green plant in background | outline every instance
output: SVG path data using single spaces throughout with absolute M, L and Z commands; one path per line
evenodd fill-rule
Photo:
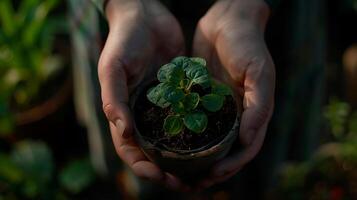
M 345 132 L 347 118 L 349 114 L 350 110 L 350 107 L 348 103 L 339 101 L 336 99 L 332 99 L 329 105 L 325 107 L 324 117 L 329 120 L 331 131 L 335 138 L 339 139 L 343 137 Z
M 39 89 L 41 85 L 63 66 L 60 56 L 53 54 L 53 44 L 54 34 L 65 29 L 62 18 L 49 15 L 60 1 L 56 0 L 22 0 L 14 9 L 14 2 L 10 0 L 1 0 L 0 3 L 0 95 L 0 133 L 11 132 L 12 124 L 12 108 L 14 107 L 18 109 L 25 108 L 31 104 L 38 95 Z
M 147 97 L 149 101 L 162 108 L 170 107 L 171 109 L 170 113 L 166 118 L 163 125 L 166 134 L 170 136 L 174 136 L 182 132 L 185 126 L 186 127 L 195 133 L 201 133 L 206 129 L 208 122 L 207 116 L 200 105 L 208 111 L 215 112 L 221 109 L 224 104 L 225 96 L 232 95 L 231 89 L 226 85 L 213 81 L 207 69 L 205 60 L 201 58 L 189 58 L 181 56 L 174 59 L 169 63 L 162 66 L 157 73 L 157 78 L 160 83 L 148 90 Z M 199 91 L 192 90 L 195 85 L 199 86 L 201 90 L 210 89 L 210 93 L 200 96 Z
M 13 150 L 8 154 L 0 153 L 0 199 L 68 199 L 69 195 L 77 194 L 81 192 L 93 183 L 95 176 L 94 172 L 88 159 L 82 159 L 73 161 L 69 163 L 61 170 L 57 170 L 51 151 L 46 144 L 38 141 L 23 141 L 16 144 Z
M 297 164 L 288 164 L 280 171 L 280 181 L 275 193 L 274 199 L 354 199 L 357 195 L 357 133 L 357 111 L 353 111 L 348 103 L 334 99 L 325 107 L 324 115 L 331 130 L 331 134 L 333 137 L 333 141 L 323 145 L 317 150 L 315 154 L 310 160 Z

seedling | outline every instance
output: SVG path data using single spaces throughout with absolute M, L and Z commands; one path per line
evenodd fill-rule
M 205 112 L 217 112 L 224 106 L 225 96 L 232 95 L 232 91 L 227 85 L 216 82 L 211 77 L 207 69 L 205 60 L 197 57 L 191 58 L 181 56 L 174 59 L 169 63 L 162 66 L 157 73 L 157 78 L 160 83 L 148 90 L 147 95 L 148 100 L 161 108 L 166 108 L 170 107 L 171 113 L 164 119 L 163 129 L 168 136 L 174 136 L 182 133 L 185 127 L 195 133 L 200 134 L 206 129 L 208 122 L 208 118 Z M 205 91 L 209 91 L 211 92 L 200 97 L 200 94 L 192 90 L 193 85 L 200 87 Z

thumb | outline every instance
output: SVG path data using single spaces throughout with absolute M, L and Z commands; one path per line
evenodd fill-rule
M 129 97 L 127 81 L 127 74 L 125 70 L 125 64 L 123 60 L 123 56 L 115 54 L 113 50 L 112 44 L 108 36 L 108 40 L 102 52 L 98 68 L 98 73 L 101 89 L 101 93 L 103 106 L 103 110 L 108 120 L 118 129 L 122 130 L 120 132 L 122 137 L 126 138 L 130 137 L 132 129 L 132 120 L 129 107 L 128 106 Z

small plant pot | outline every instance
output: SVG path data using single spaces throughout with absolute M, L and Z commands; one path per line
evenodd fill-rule
M 134 123 L 134 135 L 137 142 L 148 159 L 157 164 L 160 168 L 177 176 L 186 183 L 193 183 L 207 175 L 213 164 L 225 157 L 230 150 L 234 141 L 236 140 L 239 128 L 239 122 L 241 106 L 235 98 L 238 112 L 234 124 L 227 135 L 223 137 L 218 138 L 206 145 L 199 148 L 188 150 L 169 150 L 160 146 L 156 145 L 142 134 L 139 130 L 137 123 Z M 133 111 L 134 115 L 139 115 L 143 113 L 137 113 L 136 105 L 139 99 L 143 98 L 143 94 L 145 94 L 149 87 L 153 85 L 153 81 L 149 81 L 138 87 L 131 97 L 131 108 Z

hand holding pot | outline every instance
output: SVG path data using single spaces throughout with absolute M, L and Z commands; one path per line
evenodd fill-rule
M 111 132 L 117 153 L 121 158 L 133 171 L 137 176 L 162 183 L 174 189 L 180 189 L 180 183 L 177 178 L 167 173 L 162 172 L 155 164 L 149 161 L 136 144 L 132 136 L 132 118 L 127 104 L 130 92 L 142 81 L 144 74 L 150 70 L 154 70 L 149 66 L 160 66 L 160 64 L 179 54 L 183 54 L 184 46 L 183 38 L 180 27 L 174 17 L 160 4 L 155 0 L 148 0 L 144 1 L 136 0 L 109 0 L 106 9 L 106 16 L 108 20 L 110 31 L 104 48 L 100 58 L 98 70 L 102 93 L 103 107 L 105 113 L 110 123 Z
M 271 117 L 273 109 L 275 81 L 275 71 L 273 62 L 265 44 L 264 37 L 264 31 L 269 13 L 269 7 L 261 0 L 246 1 L 240 0 L 222 0 L 217 2 L 199 22 L 196 32 L 193 49 L 195 56 L 199 56 L 207 59 L 211 72 L 218 79 L 229 84 L 234 90 L 237 96 L 243 97 L 243 112 L 241 117 L 241 121 L 239 135 L 240 141 L 244 146 L 244 150 L 224 159 L 215 165 L 212 170 L 211 176 L 201 182 L 199 187 L 204 188 L 225 180 L 237 173 L 241 168 L 256 156 L 263 143 L 268 123 Z

